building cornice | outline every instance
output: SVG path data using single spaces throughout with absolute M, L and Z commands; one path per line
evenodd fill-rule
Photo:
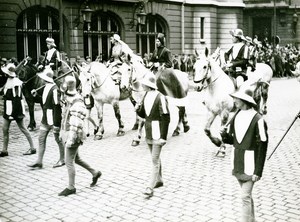
M 159 1 L 153 0 L 152 1 L 160 3 L 179 3 L 191 5 L 212 5 L 218 7 L 239 7 L 244 8 L 246 5 L 242 2 L 244 1 L 238 2 L 227 1 L 209 0 L 163 0 Z M 140 2 L 143 0 L 113 0 L 111 1 L 122 2 L 128 2 L 135 3 Z M 144 2 L 151 2 L 151 0 L 144 0 Z

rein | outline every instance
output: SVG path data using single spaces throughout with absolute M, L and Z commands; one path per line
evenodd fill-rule
M 98 85 L 100 86 L 94 87 L 92 84 L 92 89 L 96 89 L 101 87 L 105 82 L 109 75 L 110 77 L 110 74 L 109 74 L 107 74 L 107 75 L 101 84 Z
M 218 78 L 222 75 L 220 74 L 213 80 L 209 82 L 209 79 L 211 79 L 211 77 L 207 79 L 208 73 L 210 70 L 211 72 L 211 66 L 209 62 L 207 70 L 204 76 L 199 82 L 201 82 L 202 86 L 204 82 L 206 79 L 207 84 L 208 83 L 207 85 L 202 87 L 202 89 L 205 89 L 211 85 L 218 80 Z M 215 59 L 216 62 L 219 57 L 219 54 Z

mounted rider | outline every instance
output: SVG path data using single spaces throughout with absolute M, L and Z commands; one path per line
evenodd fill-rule
M 46 40 L 48 50 L 45 54 L 45 57 L 41 65 L 38 66 L 38 70 L 40 71 L 44 70 L 46 66 L 50 66 L 54 73 L 54 77 L 57 77 L 58 75 L 58 69 L 61 65 L 61 59 L 60 52 L 56 49 L 56 45 L 54 39 L 49 37 L 47 37 Z
M 250 67 L 252 72 L 256 70 L 256 66 L 258 54 L 257 44 L 253 43 L 258 41 L 257 40 L 257 39 L 252 40 L 252 38 L 247 36 L 245 37 L 246 41 L 246 44 L 249 49 L 249 52 L 248 59 L 249 57 L 248 64 L 247 66 Z
M 150 69 L 156 74 L 157 82 L 157 86 L 160 92 L 166 95 L 170 96 L 174 98 L 183 98 L 187 96 L 187 94 L 184 90 L 174 71 L 173 67 L 171 51 L 165 46 L 165 38 L 164 34 L 160 33 L 159 33 L 156 40 L 156 48 L 153 52 L 153 54 L 150 60 L 153 64 L 151 68 Z
M 231 30 L 230 33 L 232 36 L 233 46 L 224 54 L 225 58 L 225 60 L 227 63 L 225 72 L 226 72 L 232 77 L 236 79 L 236 82 L 238 88 L 247 78 L 246 71 L 247 73 L 247 67 L 249 56 L 249 49 L 245 43 L 246 39 L 243 34 L 243 31 L 240 29 L 234 29 L 236 30 Z
M 119 35 L 118 34 L 114 34 L 111 38 L 111 42 L 113 45 L 112 49 L 111 58 L 109 62 L 107 63 L 107 67 L 109 67 L 112 78 L 116 83 L 116 85 L 120 85 L 120 89 L 128 87 L 127 86 L 127 84 L 122 82 L 123 78 L 127 79 L 129 77 L 125 77 L 122 75 L 130 75 L 132 69 L 130 65 L 130 60 L 133 55 L 133 52 L 126 43 L 121 40 Z

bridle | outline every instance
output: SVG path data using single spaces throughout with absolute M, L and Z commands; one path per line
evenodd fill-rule
M 200 90 L 199 88 L 198 91 L 200 91 L 208 87 L 218 80 L 218 79 L 221 75 L 220 73 L 215 79 L 211 81 L 211 77 L 208 78 L 209 71 L 211 71 L 211 66 L 209 61 L 207 58 L 207 64 L 206 71 L 203 78 L 201 80 L 194 82 L 197 83 L 201 83 L 202 86 Z M 220 55 L 218 53 L 217 56 L 215 59 L 216 62 L 218 60 Z M 207 84 L 207 85 L 204 86 L 204 83 L 206 80 Z

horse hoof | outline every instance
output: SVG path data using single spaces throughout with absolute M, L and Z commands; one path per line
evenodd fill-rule
M 218 151 L 216 155 L 216 157 L 219 157 L 224 158 L 226 156 L 226 152 L 224 151 Z
M 95 130 L 94 128 L 94 135 L 96 135 L 97 134 L 99 130 L 99 126 L 97 126 Z
M 101 135 L 95 135 L 94 138 L 94 140 L 100 140 L 104 137 Z
M 33 127 L 28 127 L 28 129 L 30 132 L 35 131 L 35 128 Z
M 174 131 L 172 135 L 173 137 L 178 136 L 179 136 L 180 133 L 178 131 Z
M 118 131 L 117 136 L 119 137 L 120 136 L 124 136 L 125 135 L 125 131 Z
M 185 125 L 184 128 L 184 133 L 188 132 L 190 130 L 190 126 L 189 125 Z
M 131 146 L 133 146 L 134 147 L 139 145 L 140 143 L 140 141 L 133 140 Z
M 210 136 L 211 134 L 209 129 L 205 129 L 204 131 L 207 136 Z
M 131 129 L 133 130 L 137 130 L 138 128 L 138 124 L 134 124 L 133 128 Z

